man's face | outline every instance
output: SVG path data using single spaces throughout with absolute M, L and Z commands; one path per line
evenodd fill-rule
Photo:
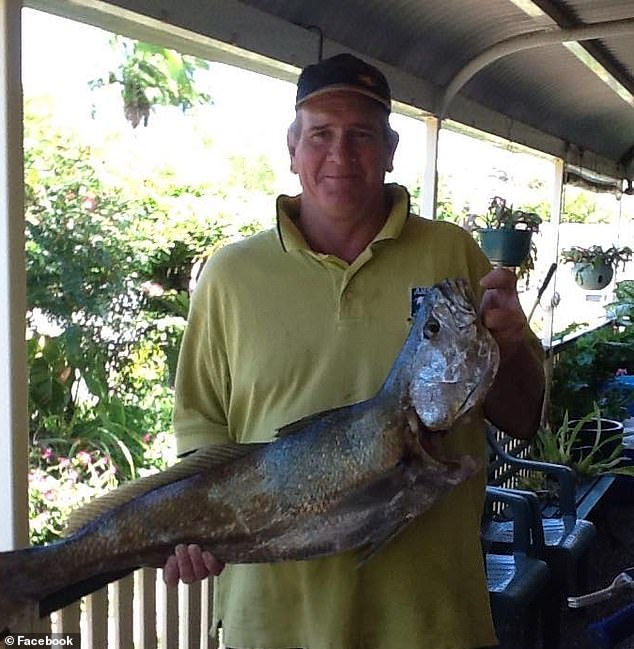
M 299 175 L 303 190 L 302 206 L 338 218 L 364 214 L 368 209 L 375 210 L 382 205 L 383 187 L 385 173 L 392 170 L 393 157 L 397 142 L 397 136 L 389 137 L 386 131 L 386 113 L 376 101 L 355 92 L 339 91 L 315 97 L 304 104 L 300 110 L 301 131 L 297 133 L 290 132 L 288 141 L 291 160 L 291 170 Z

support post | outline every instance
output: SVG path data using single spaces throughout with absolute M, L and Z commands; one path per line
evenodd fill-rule
M 435 219 L 437 198 L 437 167 L 438 143 L 441 120 L 433 116 L 425 118 L 426 132 L 425 169 L 424 167 L 421 207 L 421 215 L 426 218 Z
M 0 435 L 0 549 L 10 549 L 28 543 L 28 515 L 27 482 L 28 450 L 26 355 L 25 335 L 26 285 L 24 233 L 24 192 L 22 139 L 23 117 L 21 75 L 21 16 L 22 4 L 20 0 L 0 0 L 0 411 L 2 415 L 2 431 Z
M 557 287 L 557 271 L 555 273 L 549 287 L 542 299 L 548 306 L 545 310 L 543 341 L 546 348 L 546 355 L 544 361 L 545 389 L 541 420 L 541 426 L 546 427 L 548 423 L 548 417 L 552 382 L 553 362 L 552 342 L 554 321 L 554 313 L 557 301 L 556 297 Z M 553 162 L 554 181 L 551 202 L 551 213 L 550 226 L 554 234 L 552 238 L 551 245 L 549 252 L 550 258 L 557 262 L 559 254 L 559 229 L 563 205 L 565 161 L 557 157 Z

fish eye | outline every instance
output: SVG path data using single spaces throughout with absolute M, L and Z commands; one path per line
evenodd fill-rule
M 433 318 L 429 318 L 425 324 L 423 328 L 423 335 L 426 339 L 430 339 L 440 332 L 440 324 L 437 319 Z

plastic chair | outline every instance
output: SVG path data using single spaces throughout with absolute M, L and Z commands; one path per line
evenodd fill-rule
M 492 614 L 501 649 L 531 649 L 537 645 L 537 635 L 544 612 L 544 603 L 550 600 L 546 595 L 550 587 L 550 572 L 546 563 L 537 557 L 543 550 L 543 538 L 539 521 L 535 519 L 534 508 L 529 501 L 530 497 L 515 493 L 503 488 L 488 486 L 486 490 L 487 509 L 492 510 L 495 503 L 503 503 L 505 512 L 510 511 L 514 523 L 513 530 L 512 553 L 497 553 L 489 547 L 485 538 L 483 544 L 486 571 Z
M 559 647 L 559 607 L 563 598 L 583 591 L 586 583 L 588 553 L 596 537 L 596 530 L 592 522 L 577 518 L 575 498 L 575 483 L 574 474 L 569 467 L 530 460 L 513 455 L 506 450 L 498 437 L 499 433 L 494 427 L 489 427 L 488 436 L 490 447 L 499 460 L 518 470 L 542 472 L 557 479 L 558 486 L 556 515 L 547 518 L 542 516 L 539 501 L 531 500 L 532 505 L 536 510 L 536 515 L 540 518 L 544 541 L 543 556 L 552 572 L 554 585 L 558 594 L 557 599 L 557 610 L 553 609 L 549 611 L 546 623 L 549 627 L 547 643 L 549 647 Z M 488 520 L 482 530 L 483 539 L 498 552 L 510 552 L 513 540 L 513 520 Z

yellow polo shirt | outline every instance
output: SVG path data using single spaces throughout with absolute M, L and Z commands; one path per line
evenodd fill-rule
M 453 224 L 426 220 L 409 214 L 409 197 L 404 187 L 387 185 L 393 209 L 380 233 L 352 264 L 310 250 L 293 221 L 298 212 L 300 197 L 279 197 L 277 227 L 220 250 L 208 260 L 194 295 L 177 371 L 174 423 L 179 453 L 230 439 L 245 442 L 271 440 L 276 429 L 311 413 L 367 399 L 380 388 L 407 334 L 414 290 L 449 277 L 466 277 L 479 296 L 479 280 L 491 267 L 471 236 Z M 213 625 L 221 623 L 227 647 L 277 649 L 465 649 L 495 644 L 482 561 L 479 533 L 485 479 L 483 470 L 440 501 L 369 561 L 358 568 L 354 552 L 309 561 L 227 566 L 216 582 Z M 448 452 L 467 452 L 484 460 L 486 451 L 481 412 L 471 412 L 444 438 Z

